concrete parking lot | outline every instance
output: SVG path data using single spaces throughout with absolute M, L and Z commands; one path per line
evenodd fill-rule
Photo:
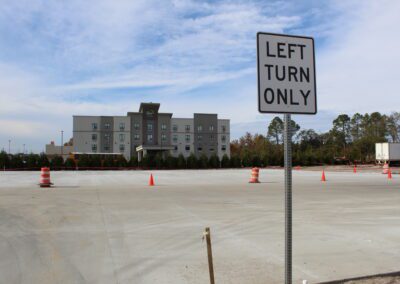
M 237 170 L 209 170 L 153 171 L 156 187 L 147 186 L 150 171 L 52 172 L 53 189 L 38 188 L 39 172 L 0 172 L 0 283 L 209 283 L 206 248 L 201 236 L 205 227 L 211 227 L 216 283 L 284 283 L 284 195 L 282 170 L 260 170 L 261 184 L 249 184 L 250 169 Z M 391 181 L 378 172 L 327 172 L 327 183 L 320 182 L 321 171 L 294 171 L 293 201 L 294 205 L 294 249 L 293 264 L 294 284 L 306 279 L 311 283 L 400 270 L 400 176 L 395 175 Z

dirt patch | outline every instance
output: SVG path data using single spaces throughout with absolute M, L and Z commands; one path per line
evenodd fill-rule
M 396 272 L 392 273 L 378 275 L 375 275 L 363 277 L 354 278 L 350 279 L 346 279 L 334 281 L 319 283 L 322 284 L 396 284 L 400 283 L 400 272 Z
M 389 284 L 400 283 L 400 276 L 396 276 L 392 277 L 378 277 L 369 279 L 359 280 L 354 280 L 342 282 L 342 283 L 347 284 L 361 284 L 359 283 L 368 284 Z
M 294 165 L 293 164 L 293 168 L 296 172 L 296 170 L 315 171 L 320 171 L 323 169 L 328 172 L 353 172 L 354 170 L 354 165 L 338 165 L 330 166 L 332 165 L 320 166 L 301 167 Z M 355 168 L 358 173 L 367 172 L 371 172 L 382 173 L 382 166 L 380 165 L 359 165 Z M 398 167 L 391 167 L 392 174 L 400 174 L 400 168 Z

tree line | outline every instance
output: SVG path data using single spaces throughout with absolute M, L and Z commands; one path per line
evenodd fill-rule
M 64 169 L 68 170 L 81 169 L 111 169 L 128 168 L 161 169 L 196 169 L 219 168 L 233 168 L 241 167 L 241 162 L 237 157 L 229 158 L 226 154 L 220 159 L 216 154 L 209 157 L 202 155 L 198 158 L 193 154 L 185 158 L 182 154 L 177 157 L 169 156 L 171 155 L 164 156 L 160 154 L 154 155 L 146 155 L 140 162 L 135 155 L 130 160 L 126 160 L 123 155 L 115 157 L 109 156 L 102 159 L 97 155 L 81 155 L 78 160 L 69 158 L 64 161 L 61 156 L 54 156 L 50 161 L 44 153 L 38 154 L 8 154 L 3 151 L 0 154 L 0 169 L 39 169 L 42 167 L 49 167 L 52 169 Z
M 326 164 L 371 163 L 375 162 L 375 143 L 386 142 L 399 142 L 400 132 L 400 113 L 394 112 L 389 115 L 382 114 L 378 112 L 374 112 L 364 114 L 356 113 L 352 116 L 345 114 L 341 114 L 333 120 L 331 129 L 327 132 L 319 133 L 312 129 L 303 129 L 292 119 L 291 126 L 293 137 L 293 164 L 306 166 Z M 281 118 L 277 116 L 273 118 L 266 130 L 266 135 L 247 133 L 239 139 L 232 141 L 231 146 L 231 154 L 232 158 L 237 157 L 240 159 L 243 166 L 282 166 L 284 162 L 283 159 L 283 140 L 284 124 Z

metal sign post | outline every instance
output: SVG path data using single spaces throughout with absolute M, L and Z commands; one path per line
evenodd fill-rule
M 292 131 L 291 114 L 316 114 L 317 110 L 315 70 L 315 63 L 314 42 L 313 38 L 308 37 L 266 33 L 259 32 L 257 36 L 258 83 L 258 110 L 262 113 L 284 113 L 284 153 L 285 175 L 285 284 L 292 284 Z
M 292 143 L 291 114 L 284 114 L 284 155 L 285 177 L 285 284 L 292 284 Z

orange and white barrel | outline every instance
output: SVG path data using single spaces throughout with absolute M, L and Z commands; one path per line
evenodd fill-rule
M 255 167 L 256 168 L 252 168 L 251 177 L 249 183 L 259 183 L 259 168 Z
M 383 167 L 382 174 L 388 174 L 389 170 L 389 165 L 385 162 L 384 166 Z
M 50 180 L 50 169 L 48 167 L 45 167 L 41 168 L 41 170 L 40 185 L 39 183 L 40 187 L 50 187 L 52 184 Z

